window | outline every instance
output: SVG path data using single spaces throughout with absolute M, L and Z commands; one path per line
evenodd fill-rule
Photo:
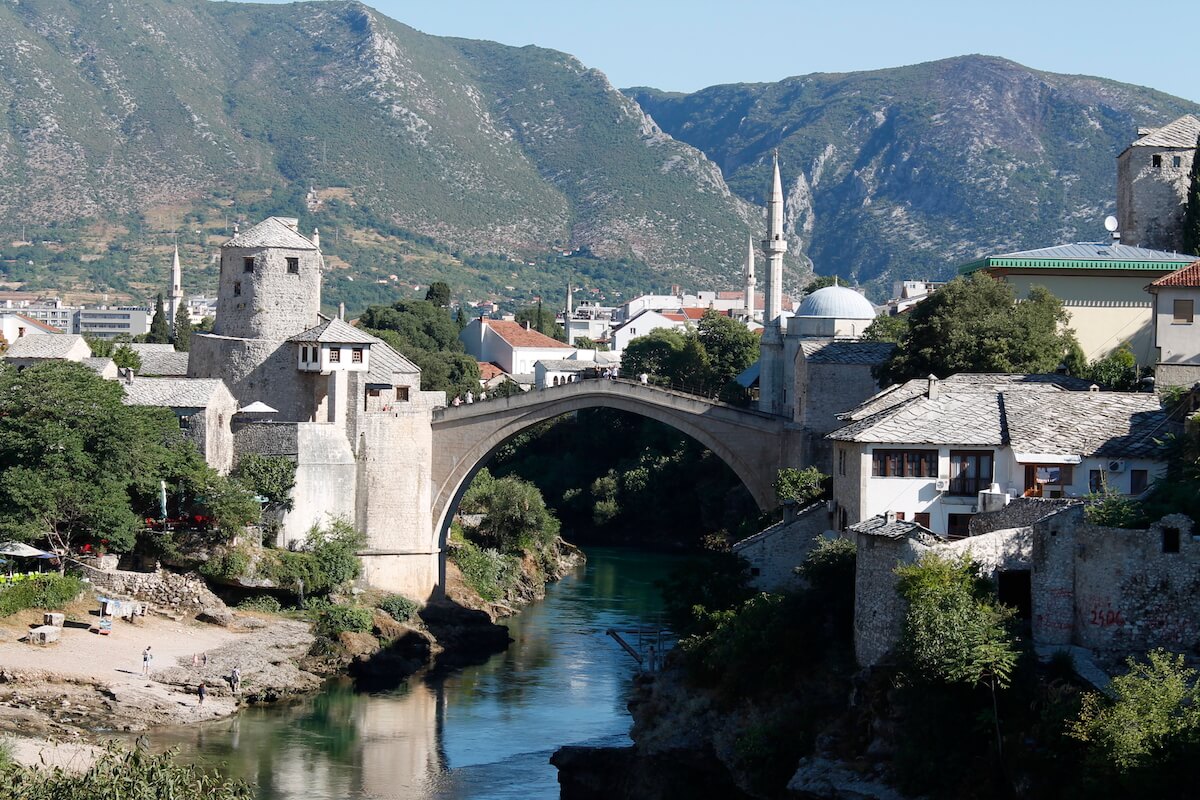
M 1167 527 L 1162 529 L 1162 553 L 1180 553 L 1180 530 L 1177 528 Z
M 363 363 L 363 355 L 364 351 L 363 348 L 352 348 L 352 363 L 356 363 L 360 364 Z
M 1173 302 L 1173 317 L 1172 324 L 1192 324 L 1194 320 L 1194 300 L 1190 299 L 1175 299 Z
M 409 387 L 405 386 L 395 388 L 396 400 L 406 402 L 409 400 Z
M 241 282 L 237 280 L 234 284 L 233 292 L 234 296 L 241 296 Z
M 1092 493 L 1102 493 L 1105 489 L 1105 485 L 1104 474 L 1102 470 L 1094 469 L 1089 471 L 1089 491 Z
M 838 456 L 838 467 L 839 475 L 846 476 L 846 451 L 839 447 Z
M 1162 168 L 1162 158 L 1161 154 L 1154 154 L 1152 157 L 1152 168 Z
M 987 488 L 993 480 L 993 453 L 989 451 L 950 451 L 950 495 L 971 496 Z
M 872 477 L 937 478 L 938 451 L 934 450 L 903 450 L 877 449 L 872 451 Z
M 287 257 L 286 260 L 288 273 L 293 274 L 299 274 L 299 257 Z
M 1135 469 L 1130 471 L 1130 493 L 1134 495 L 1139 495 L 1147 489 L 1148 485 L 1148 470 L 1142 469 Z
M 329 351 L 329 361 L 332 363 L 340 363 L 341 359 L 341 352 L 340 348 L 331 348 Z
M 895 519 L 898 521 L 905 521 L 907 516 L 905 512 L 895 512 Z
M 926 512 L 916 512 L 913 517 L 914 522 L 927 528 L 930 528 L 930 513 Z
M 1182 163 L 1181 156 L 1175 155 L 1172 159 L 1172 166 L 1176 168 L 1181 167 Z
M 253 273 L 255 266 L 255 257 L 245 257 L 243 260 L 243 269 L 244 273 Z
M 953 513 L 948 515 L 947 535 L 953 538 L 964 538 L 969 536 L 969 522 L 971 518 L 972 514 L 955 514 Z
M 1050 464 L 1027 464 L 1025 468 L 1025 490 L 1024 495 L 1028 497 L 1062 497 L 1060 489 L 1046 489 L 1047 486 L 1059 487 L 1069 485 L 1073 482 L 1073 469 L 1071 465 Z

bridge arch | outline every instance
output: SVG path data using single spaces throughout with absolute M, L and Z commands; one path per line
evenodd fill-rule
M 485 466 L 499 447 L 514 436 L 536 424 L 581 409 L 604 407 L 629 412 L 664 423 L 705 445 L 737 475 L 761 509 L 768 510 L 775 502 L 773 483 L 779 467 L 788 463 L 790 438 L 780 418 L 652 386 L 623 381 L 593 379 L 566 383 L 516 396 L 438 410 L 433 418 L 433 548 L 443 548 L 449 523 L 474 475 Z

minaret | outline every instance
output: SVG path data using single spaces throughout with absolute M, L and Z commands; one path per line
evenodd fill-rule
M 775 415 L 789 416 L 789 383 L 795 377 L 786 363 L 784 340 L 785 329 L 782 314 L 782 290 L 783 256 L 787 249 L 783 226 L 784 204 L 777 150 L 774 156 L 772 185 L 767 206 L 768 218 L 767 237 L 762 242 L 762 249 L 767 261 L 764 314 L 762 321 L 764 328 L 760 343 L 759 396 L 759 410 Z
M 748 235 L 748 247 L 744 269 L 745 286 L 744 291 L 744 306 L 747 321 L 753 321 L 755 313 L 755 299 L 756 281 L 754 268 L 755 256 L 752 235 Z
M 174 332 L 175 320 L 179 310 L 183 306 L 184 300 L 182 286 L 182 271 L 178 247 L 176 241 L 173 256 L 171 283 L 167 308 L 169 314 L 168 325 Z
M 778 329 L 782 308 L 783 255 L 787 250 L 788 246 L 784 233 L 784 202 L 777 150 L 774 155 L 773 178 L 767 209 L 768 222 L 767 237 L 762 243 L 762 248 L 767 261 L 767 271 L 765 293 L 764 325 L 769 328 L 773 325 Z
M 567 286 L 565 311 L 568 318 L 570 317 L 573 311 L 573 288 L 571 282 L 568 282 Z

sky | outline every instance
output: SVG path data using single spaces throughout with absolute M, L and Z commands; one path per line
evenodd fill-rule
M 533 44 L 572 53 L 588 66 L 598 68 L 618 87 L 643 86 L 686 92 L 721 83 L 773 81 L 810 72 L 843 72 L 893 67 L 972 53 L 1000 56 L 1046 71 L 1099 76 L 1150 87 L 1200 103 L 1200 70 L 1195 59 L 1200 8 L 1198 0 L 1157 0 L 1153 4 L 1108 0 L 1004 0 L 1000 2 L 923 0 L 760 0 L 756 2 L 696 0 L 367 0 L 367 4 L 395 19 L 430 34 L 492 40 L 518 46 Z

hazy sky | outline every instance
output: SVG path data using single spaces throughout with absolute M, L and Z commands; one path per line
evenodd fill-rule
M 791 75 L 884 68 L 973 53 L 1001 56 L 1042 70 L 1093 75 L 1148 86 L 1200 103 L 1200 68 L 1195 56 L 1200 45 L 1200 3 L 1195 0 L 1160 0 L 1144 3 L 1108 0 L 1004 0 L 1000 2 L 923 0 L 761 0 L 757 2 L 657 0 L 368 0 L 369 6 L 427 33 L 498 41 L 513 45 L 533 44 L 565 51 L 604 71 L 618 88 L 644 84 L 667 90 L 690 91 L 718 83 L 777 80 Z

